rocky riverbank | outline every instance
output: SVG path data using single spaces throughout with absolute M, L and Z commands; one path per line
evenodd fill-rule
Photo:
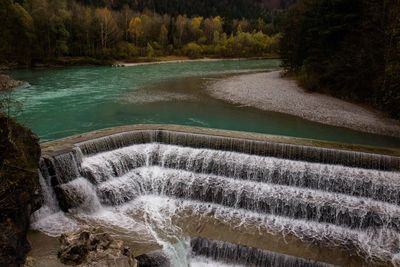
M 0 91 L 3 91 L 12 89 L 19 86 L 21 86 L 25 83 L 23 81 L 15 80 L 9 76 L 8 75 L 0 74 Z
M 113 266 L 126 267 L 136 267 L 137 263 L 130 248 L 125 246 L 123 241 L 114 239 L 111 235 L 98 228 L 90 228 L 86 229 L 83 229 L 77 232 L 61 235 L 60 240 L 61 245 L 58 254 L 58 256 L 61 262 L 68 265 L 78 265 L 84 267 L 94 266 L 99 267 Z
M 258 108 L 264 110 L 278 112 L 292 115 L 320 123 L 376 134 L 396 137 L 400 137 L 400 122 L 389 118 L 379 112 L 323 94 L 307 92 L 298 86 L 295 81 L 288 78 L 283 78 L 280 71 L 273 72 L 250 74 L 235 76 L 220 80 L 209 86 L 208 91 L 213 97 L 238 104 Z
M 40 148 L 37 137 L 28 129 L 18 124 L 13 120 L 5 117 L 0 114 L 0 266 L 20 266 L 25 260 L 25 255 L 29 251 L 30 247 L 26 237 L 29 226 L 29 221 L 31 213 L 40 207 L 41 203 L 38 172 L 37 172 L 40 156 Z

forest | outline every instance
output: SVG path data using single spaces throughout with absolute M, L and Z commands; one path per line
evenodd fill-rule
M 387 113 L 396 118 L 400 118 L 400 1 L 396 0 L 304 0 L 298 2 L 290 8 L 285 16 L 281 44 L 281 55 L 284 67 L 297 78 L 300 84 L 309 90 L 332 94 L 337 97 L 362 103 L 367 103 Z
M 270 16 L 278 9 L 284 9 L 295 0 L 236 0 L 233 2 L 229 0 L 220 0 L 218 1 L 212 0 L 137 0 L 133 1 L 129 0 L 77 0 L 81 3 L 88 5 L 92 5 L 100 7 L 109 7 L 115 9 L 119 9 L 128 6 L 136 10 L 142 11 L 148 9 L 161 14 L 165 14 L 165 13 L 173 15 L 185 14 L 190 16 L 197 15 L 206 17 L 211 16 L 222 16 L 226 18 L 241 18 L 266 17 Z
M 396 118 L 400 118 L 400 1 L 360 0 L 349 1 L 343 0 L 239 0 L 233 5 L 226 1 L 158 0 L 2 0 L 0 6 L 0 64 L 6 65 L 15 64 L 29 66 L 53 61 L 69 64 L 75 60 L 97 64 L 116 60 L 129 61 L 153 60 L 171 56 L 195 58 L 206 57 L 224 58 L 245 57 L 281 57 L 285 69 L 296 77 L 300 84 L 308 90 L 323 92 L 342 98 L 374 106 Z
M 278 55 L 280 35 L 277 30 L 275 17 L 279 14 L 279 9 L 260 8 L 262 3 L 246 5 L 249 0 L 242 0 L 243 5 L 233 5 L 233 9 L 225 9 L 223 13 L 221 4 L 208 5 L 206 1 L 193 2 L 192 6 L 184 1 L 86 1 L 64 0 L 27 0 L 21 1 L 5 0 L 0 2 L 0 60 L 4 63 L 15 62 L 28 65 L 66 57 L 81 57 L 105 60 L 132 60 L 142 57 L 149 59 L 170 55 L 194 58 L 207 56 L 214 57 L 253 57 L 274 56 Z M 251 16 L 256 9 L 258 16 Z M 280 7 L 284 2 L 272 6 Z M 214 11 L 207 10 L 206 6 L 211 7 Z

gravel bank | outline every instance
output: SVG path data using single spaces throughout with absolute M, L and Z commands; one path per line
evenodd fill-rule
M 400 137 L 400 121 L 395 120 L 388 118 L 383 114 L 333 97 L 317 93 L 310 93 L 306 92 L 297 85 L 295 81 L 287 78 L 282 78 L 280 70 L 275 72 L 240 75 L 217 81 L 208 87 L 208 91 L 213 97 L 234 103 L 254 107 L 265 110 L 284 113 L 304 118 L 313 121 L 335 126 L 349 128 L 354 130 L 389 136 Z

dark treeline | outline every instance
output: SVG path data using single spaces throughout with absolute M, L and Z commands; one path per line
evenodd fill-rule
M 179 14 L 175 11 L 171 14 L 161 12 L 168 11 L 176 5 L 183 5 L 182 13 L 190 7 L 182 1 L 125 1 L 27 0 L 0 0 L 0 63 L 16 62 L 27 65 L 44 62 L 59 58 L 78 57 L 93 58 L 105 60 L 123 59 L 128 60 L 143 57 L 151 58 L 172 55 L 194 57 L 210 56 L 219 57 L 244 57 L 276 55 L 279 48 L 278 44 L 280 37 L 276 29 L 276 22 L 263 16 L 250 18 L 240 17 L 236 18 L 235 12 L 227 10 L 227 17 L 217 15 L 213 16 L 203 16 L 194 14 L 204 14 L 200 11 L 206 1 L 197 1 L 191 12 Z M 218 14 L 218 4 L 214 4 L 215 10 L 212 14 Z M 151 8 L 152 4 L 156 7 Z
M 326 92 L 339 97 L 369 103 L 397 118 L 400 118 L 400 0 L 302 0 L 291 7 L 287 13 L 281 44 L 281 54 L 285 67 L 290 71 L 295 74 L 302 85 L 310 90 Z
M 250 18 L 259 17 L 270 18 L 276 9 L 284 9 L 294 0 L 237 0 L 233 1 L 229 0 L 149 0 L 79 0 L 79 2 L 88 5 L 103 7 L 109 7 L 115 9 L 121 9 L 125 6 L 128 6 L 133 9 L 142 12 L 147 9 L 160 14 L 170 14 L 174 16 L 181 14 L 185 14 L 189 16 L 201 16 L 205 17 L 212 16 L 221 16 L 227 19 L 244 18 Z

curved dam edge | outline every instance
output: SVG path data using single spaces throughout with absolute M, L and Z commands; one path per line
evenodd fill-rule
M 90 182 L 89 174 L 78 170 L 84 158 L 98 157 L 95 154 L 129 146 L 135 147 L 145 158 L 149 155 L 149 151 L 138 144 L 143 144 L 151 146 L 174 145 L 176 149 L 184 147 L 221 150 L 225 152 L 233 151 L 265 156 L 351 166 L 396 171 L 400 170 L 399 150 L 349 145 L 314 140 L 232 131 L 173 125 L 131 125 L 126 126 L 104 129 L 42 144 L 43 152 L 43 174 L 47 174 L 47 184 L 60 188 L 66 184 L 72 184 L 72 188 L 81 188 Z M 300 230 L 281 236 L 281 232 L 273 232 L 274 224 L 260 225 L 256 215 L 248 220 L 249 224 L 243 224 L 242 217 L 235 215 L 229 205 L 218 207 L 221 202 L 215 201 L 210 202 L 207 198 L 201 198 L 200 203 L 215 203 L 214 209 L 234 215 L 225 217 L 206 216 L 197 212 L 204 207 L 195 203 L 198 199 L 187 193 L 177 213 L 177 226 L 185 225 L 189 236 L 215 239 L 301 258 L 314 260 L 346 266 L 367 266 L 368 262 L 364 262 L 364 247 L 358 247 L 359 234 L 354 232 L 354 239 L 350 239 L 349 243 L 329 243 L 330 235 L 325 236 L 326 231 L 320 231 L 317 225 L 311 231 L 329 239 L 319 239 L 312 243 L 313 238 L 307 235 L 302 235 L 301 229 L 310 229 L 304 224 L 295 225 L 285 221 L 281 224 L 277 224 L 279 229 L 292 229 L 292 224 Z M 147 203 L 151 203 L 152 199 L 143 198 L 135 208 L 139 211 Z M 349 240 L 340 234 L 337 238 L 333 235 L 332 240 Z M 237 183 L 218 183 L 222 186 L 228 185 L 237 187 Z M 89 191 L 87 195 L 94 195 L 98 199 L 98 191 Z M 173 164 L 165 164 L 166 168 L 179 169 Z M 242 187 L 248 192 L 255 191 L 253 187 Z M 199 187 L 192 187 L 192 192 L 200 192 Z M 250 203 L 262 203 L 255 194 L 255 201 Z M 99 173 L 106 173 L 105 169 L 99 169 Z M 122 177 L 123 171 L 114 177 Z M 183 179 L 191 178 L 184 173 Z M 381 264 L 388 263 L 385 257 Z M 181 180 L 174 178 L 178 185 Z M 206 181 L 202 175 L 199 180 Z M 170 161 L 176 162 L 173 156 Z M 168 201 L 157 201 L 162 204 Z M 132 154 L 130 149 L 126 154 Z M 234 177 L 226 174 L 227 178 Z M 126 199 L 127 195 L 120 194 Z M 82 179 L 86 183 L 79 183 Z M 126 188 L 127 183 L 121 185 Z M 154 191 L 147 191 L 149 195 Z M 81 173 L 83 177 L 77 178 Z M 321 194 L 315 194 L 318 198 Z M 334 233 L 342 233 L 335 230 Z M 298 217 L 292 216 L 294 220 Z M 240 237 L 238 233 L 243 233 Z M 379 266 L 375 264 L 370 266 Z
M 79 143 L 113 135 L 135 131 L 155 130 L 164 131 L 170 131 L 179 133 L 194 134 L 198 134 L 217 137 L 233 138 L 252 141 L 269 142 L 281 144 L 298 145 L 310 147 L 314 147 L 328 149 L 334 149 L 346 151 L 359 152 L 383 155 L 395 157 L 400 157 L 400 149 L 378 147 L 348 144 L 310 139 L 256 133 L 217 129 L 169 124 L 137 124 L 133 125 L 129 125 L 102 129 L 72 136 L 57 140 L 45 142 L 41 143 L 42 153 L 42 157 L 51 156 L 70 151 Z

